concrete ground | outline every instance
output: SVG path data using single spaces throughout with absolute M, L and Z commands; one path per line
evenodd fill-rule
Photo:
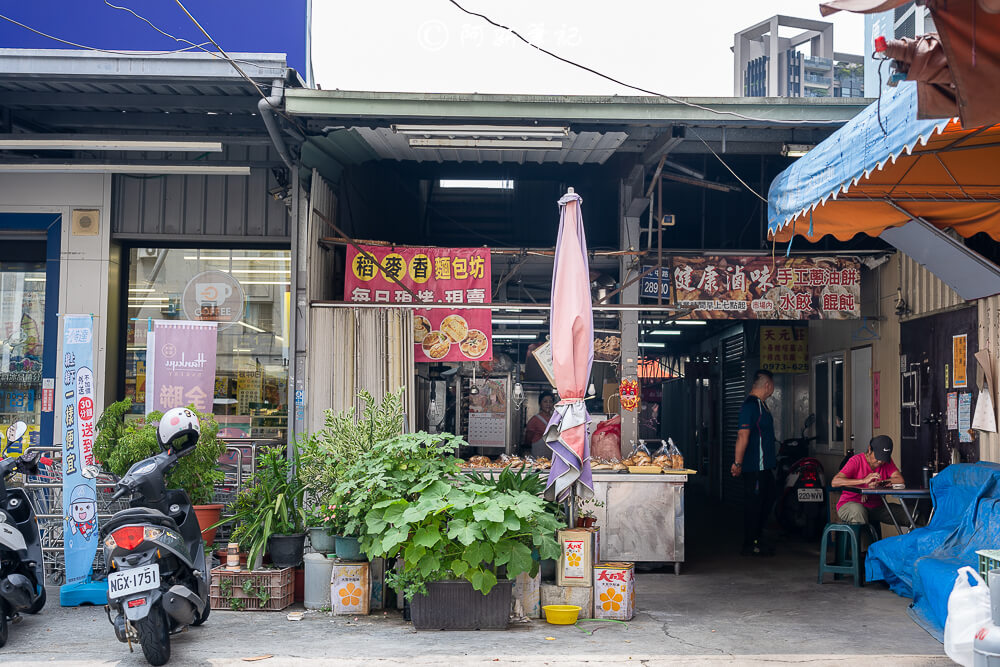
M 262 667 L 285 665 L 561 665 L 599 663 L 603 665 L 771 664 L 850 665 L 878 663 L 905 665 L 952 664 L 944 656 L 942 646 L 908 618 L 905 611 L 909 602 L 876 583 L 858 589 L 847 580 L 816 585 L 817 547 L 798 541 L 781 542 L 775 558 L 745 558 L 738 555 L 739 532 L 720 529 L 696 538 L 699 526 L 723 524 L 724 514 L 694 511 L 689 497 L 687 561 L 679 578 L 670 566 L 638 573 L 636 584 L 637 615 L 630 624 L 593 623 L 586 626 L 592 635 L 575 626 L 553 626 L 537 620 L 502 632 L 417 632 L 395 612 L 379 612 L 367 617 L 334 617 L 327 613 L 310 612 L 299 622 L 289 622 L 283 612 L 214 612 L 206 625 L 172 637 L 173 665 L 245 665 L 258 656 Z M 62 608 L 56 604 L 12 627 L 7 647 L 0 649 L 1 665 L 145 665 L 141 652 L 130 654 L 126 645 L 117 642 L 102 608 Z

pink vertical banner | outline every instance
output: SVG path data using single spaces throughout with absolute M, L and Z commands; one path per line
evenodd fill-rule
M 872 424 L 874 429 L 880 428 L 880 372 L 875 370 L 872 374 Z
M 165 411 L 172 408 L 192 406 L 200 412 L 207 413 L 212 412 L 216 368 L 217 322 L 171 321 L 155 320 L 147 338 L 146 413 L 154 411 Z

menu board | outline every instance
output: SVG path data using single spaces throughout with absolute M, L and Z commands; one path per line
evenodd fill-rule
M 760 319 L 777 320 L 848 319 L 860 317 L 860 267 L 857 259 L 840 257 L 698 256 L 672 256 L 675 306 L 693 310 L 683 319 Z
M 382 303 L 389 304 L 434 303 L 456 304 L 454 308 L 414 309 L 415 344 L 414 357 L 416 362 L 477 361 L 492 360 L 492 315 L 489 309 L 462 309 L 461 304 L 491 304 L 491 262 L 489 248 L 401 248 L 362 245 L 348 248 L 345 284 L 345 300 L 358 303 Z
M 760 367 L 773 373 L 809 373 L 808 338 L 808 329 L 804 326 L 760 326 Z

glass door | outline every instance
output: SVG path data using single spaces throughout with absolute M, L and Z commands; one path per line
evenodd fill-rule
M 46 277 L 44 260 L 34 261 L 5 261 L 0 258 L 0 455 L 18 454 L 32 444 L 38 444 L 40 432 L 43 366 L 43 334 L 45 321 Z M 27 432 L 20 432 L 10 427 L 19 420 L 27 425 Z

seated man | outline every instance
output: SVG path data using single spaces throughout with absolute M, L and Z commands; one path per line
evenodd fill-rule
M 831 482 L 831 487 L 868 487 L 872 488 L 894 484 L 904 484 L 904 480 L 899 470 L 891 460 L 893 445 L 892 439 L 884 435 L 873 437 L 867 452 L 853 456 L 833 478 Z M 872 522 L 892 524 L 892 517 L 879 496 L 863 497 L 861 493 L 850 489 L 844 489 L 837 504 L 838 518 L 847 524 L 864 524 Z M 898 503 L 890 504 L 892 514 L 900 525 L 910 525 L 903 509 Z

